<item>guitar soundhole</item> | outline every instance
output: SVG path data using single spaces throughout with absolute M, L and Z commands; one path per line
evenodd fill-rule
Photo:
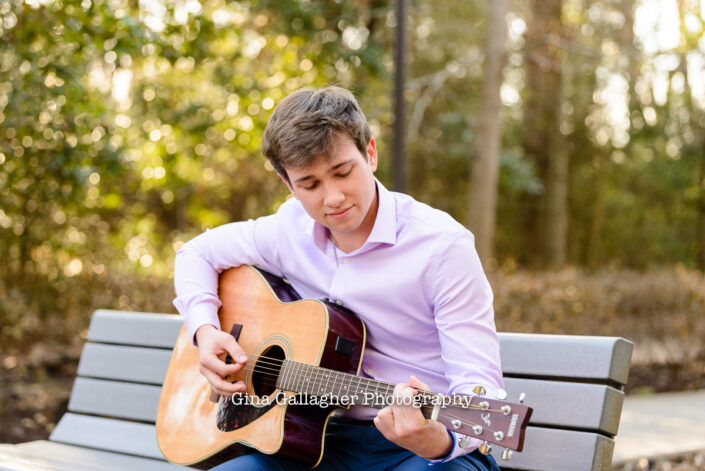
M 280 346 L 274 345 L 267 349 L 262 354 L 257 360 L 254 367 L 252 377 L 252 385 L 255 395 L 259 397 L 267 397 L 274 393 L 277 388 L 276 384 L 285 356 L 285 352 Z

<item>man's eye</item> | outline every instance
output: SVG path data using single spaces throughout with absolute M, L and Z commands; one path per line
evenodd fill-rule
M 313 183 L 312 185 L 305 187 L 303 188 L 307 190 L 312 190 L 316 188 L 318 185 L 318 183 Z
M 345 177 L 349 175 L 352 171 L 352 168 L 351 168 L 345 173 L 337 174 L 338 177 Z

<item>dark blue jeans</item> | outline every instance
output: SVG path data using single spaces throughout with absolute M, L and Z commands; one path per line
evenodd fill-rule
M 331 420 L 327 428 L 323 458 L 316 470 L 325 471 L 347 470 L 356 471 L 375 471 L 379 470 L 414 471 L 429 470 L 429 462 L 387 440 L 374 426 L 363 426 L 339 423 Z M 305 466 L 274 456 L 256 452 L 224 463 L 213 469 L 219 471 L 248 471 L 260 470 L 301 471 L 310 469 Z M 474 452 L 454 459 L 448 462 L 436 464 L 431 468 L 446 471 L 499 471 L 499 467 L 491 456 L 481 454 L 478 450 Z

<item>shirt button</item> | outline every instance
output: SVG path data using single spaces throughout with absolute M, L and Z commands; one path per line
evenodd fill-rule
M 344 261 L 344 263 L 349 264 L 351 261 L 351 259 L 349 258 L 345 258 Z

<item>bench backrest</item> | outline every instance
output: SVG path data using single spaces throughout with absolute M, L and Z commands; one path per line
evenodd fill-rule
M 543 470 L 586 470 L 609 469 L 624 395 L 621 390 L 627 379 L 633 344 L 621 338 L 522 334 L 500 334 L 502 363 L 509 400 L 516 400 L 521 392 L 527 393 L 525 403 L 535 408 L 531 423 L 527 431 L 524 451 L 513 455 L 509 462 L 502 461 L 500 450 L 493 451 L 502 469 Z M 156 441 L 155 421 L 161 387 L 182 321 L 179 315 L 97 310 L 92 317 L 87 340 L 82 353 L 67 411 L 49 438 L 53 441 L 164 460 Z

